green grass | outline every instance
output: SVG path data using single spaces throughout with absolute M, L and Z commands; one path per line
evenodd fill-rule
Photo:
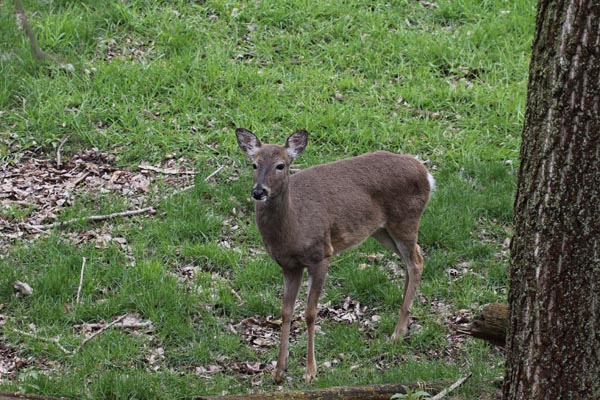
M 101 224 L 82 224 L 60 229 L 36 241 L 15 243 L 0 261 L 0 313 L 7 317 L 2 333 L 22 357 L 31 357 L 52 368 L 22 367 L 16 379 L 0 380 L 0 389 L 77 398 L 186 398 L 194 395 L 275 390 L 266 374 L 255 387 L 252 377 L 225 371 L 205 378 L 194 375 L 196 366 L 258 361 L 269 364 L 276 356 L 275 346 L 257 352 L 227 327 L 251 316 L 278 316 L 282 289 L 280 270 L 267 255 L 253 251 L 262 248 L 249 197 L 251 171 L 235 140 L 233 128 L 243 126 L 256 132 L 264 142 L 281 142 L 296 128 L 310 131 L 310 145 L 298 161 L 303 167 L 377 149 L 417 154 L 435 174 L 439 186 L 421 222 L 420 241 L 426 253 L 426 266 L 413 318 L 421 327 L 398 345 L 387 340 L 394 327 L 404 282 L 385 265 L 400 262 L 372 241 L 335 259 L 322 301 L 340 307 L 347 295 L 382 316 L 376 329 L 364 331 L 353 325 L 324 320 L 316 342 L 320 372 L 313 387 L 427 380 L 452 380 L 473 371 L 473 377 L 457 391 L 454 398 L 467 399 L 492 395 L 491 379 L 502 374 L 502 353 L 469 338 L 451 358 L 441 357 L 450 331 L 432 304 L 439 301 L 454 311 L 505 299 L 507 280 L 502 244 L 509 234 L 535 7 L 534 0 L 438 0 L 434 9 L 419 1 L 289 1 L 232 2 L 56 0 L 42 2 L 24 1 L 41 48 L 73 64 L 73 70 L 33 59 L 23 32 L 17 29 L 12 2 L 0 3 L 0 161 L 15 162 L 17 150 L 32 149 L 53 156 L 60 141 L 69 134 L 62 157 L 93 146 L 116 155 L 119 166 L 163 161 L 168 153 L 192 159 L 199 173 L 195 189 L 161 201 L 158 214 L 111 222 L 103 229 L 127 238 L 138 264 L 132 268 L 116 243 L 100 249 L 92 243 L 73 244 L 64 233 L 97 228 Z M 110 329 L 69 357 L 52 344 L 21 335 L 12 329 L 29 330 L 32 323 L 40 337 L 56 337 L 71 351 L 82 341 L 73 325 L 112 319 L 127 312 L 152 321 L 156 330 L 147 337 Z M 127 199 L 93 195 L 79 199 L 60 219 L 127 209 Z M 306 388 L 302 380 L 306 339 L 302 335 L 292 342 L 288 388 Z M 195 282 L 180 284 L 172 274 L 188 264 L 200 270 Z M 17 223 L 31 211 L 25 208 L 2 208 L 0 217 Z M 18 297 L 11 288 L 15 278 L 30 284 L 35 291 L 31 297 Z M 88 260 L 80 305 L 74 305 L 83 256 Z M 152 349 L 163 348 L 166 356 L 155 371 L 147 361 Z M 387 369 L 375 371 L 367 360 L 387 352 Z M 368 253 L 384 252 L 385 258 L 361 270 Z M 218 164 L 227 166 L 212 184 L 202 181 Z M 345 357 L 329 369 L 321 365 L 342 353 Z M 452 277 L 447 271 L 466 264 L 468 271 Z M 231 233 L 223 224 L 226 219 L 240 228 Z M 219 244 L 225 238 L 232 248 Z

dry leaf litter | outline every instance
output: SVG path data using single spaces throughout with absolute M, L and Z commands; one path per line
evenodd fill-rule
M 153 166 L 155 170 L 140 168 L 119 168 L 115 166 L 115 156 L 92 148 L 75 154 L 58 169 L 54 160 L 32 152 L 24 152 L 17 162 L 0 164 L 0 249 L 4 255 L 9 244 L 17 239 L 31 239 L 43 233 L 43 226 L 56 221 L 61 212 L 70 206 L 81 194 L 91 195 L 111 194 L 124 197 L 131 207 L 141 207 L 158 194 L 158 185 L 151 185 L 159 181 L 168 187 L 179 188 L 193 184 L 193 177 L 190 173 L 189 161 L 182 158 L 171 158 L 160 165 Z M 114 238 L 121 246 L 126 246 L 126 240 Z M 93 233 L 92 236 L 99 237 L 100 233 Z M 82 237 L 79 241 L 87 240 Z
M 0 164 L 0 257 L 4 257 L 9 247 L 16 241 L 31 241 L 46 233 L 42 226 L 56 221 L 59 215 L 82 195 L 100 196 L 106 193 L 125 198 L 130 207 L 140 207 L 157 199 L 160 184 L 168 187 L 170 192 L 192 185 L 194 171 L 190 168 L 191 162 L 184 158 L 170 157 L 162 163 L 154 165 L 143 164 L 135 168 L 117 168 L 114 155 L 91 148 L 63 159 L 58 167 L 55 158 L 31 151 L 17 153 L 15 162 Z M 3 336 L 0 340 L 0 381 L 16 379 L 20 375 L 30 370 L 44 373 L 59 367 L 40 357 L 20 357 L 20 350 L 23 345 L 9 344 Z M 83 243 L 94 243 L 97 248 L 107 248 L 112 242 L 121 248 L 131 266 L 135 265 L 133 252 L 126 238 L 111 235 L 111 224 L 97 224 L 93 228 L 82 231 L 64 230 L 61 234 L 76 245 Z M 151 321 L 141 321 L 137 315 L 127 315 L 122 321 L 112 326 L 137 335 L 147 335 L 151 342 L 154 328 Z M 87 323 L 74 326 L 85 339 L 106 328 L 107 322 L 101 321 L 97 323 Z M 165 355 L 159 346 L 148 349 L 147 363 L 151 369 L 158 369 Z M 16 294 L 22 296 L 32 295 L 34 289 L 27 283 L 16 280 L 13 285 Z M 7 316 L 0 314 L 0 328 L 6 321 Z M 30 327 L 30 331 L 35 335 L 35 327 Z

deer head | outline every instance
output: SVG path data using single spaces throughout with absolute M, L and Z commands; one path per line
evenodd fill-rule
M 239 146 L 247 155 L 252 160 L 254 169 L 253 178 L 252 198 L 258 202 L 264 202 L 276 198 L 286 191 L 287 187 L 290 167 L 292 163 L 303 151 L 307 145 L 308 133 L 304 130 L 297 131 L 288 137 L 284 146 L 268 144 L 262 145 L 259 139 L 251 132 L 243 128 L 237 128 L 236 133 Z

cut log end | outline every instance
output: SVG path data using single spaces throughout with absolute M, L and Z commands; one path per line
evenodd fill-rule
M 508 326 L 509 310 L 507 304 L 492 303 L 485 306 L 480 314 L 474 318 L 470 326 L 466 329 L 461 329 L 460 332 L 489 342 L 495 345 L 501 346 L 505 346 L 507 331 L 508 333 Z

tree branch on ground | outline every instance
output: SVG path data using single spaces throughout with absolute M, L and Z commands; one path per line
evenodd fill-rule
M 439 393 L 451 383 L 449 382 L 408 382 L 410 383 L 392 384 L 384 384 L 350 387 L 334 387 L 322 389 L 298 391 L 287 391 L 275 393 L 252 394 L 244 395 L 208 396 L 199 396 L 197 400 L 285 400 L 307 400 L 311 399 L 332 400 L 357 400 L 361 399 L 378 400 L 389 400 L 391 396 L 398 393 L 406 395 L 407 389 L 414 390 L 414 389 L 425 390 L 430 393 Z
M 127 313 L 120 316 L 91 335 L 83 340 L 73 353 L 74 354 L 80 351 L 83 346 L 87 343 L 101 334 L 110 328 L 114 326 L 123 320 L 128 315 Z
M 469 373 L 469 374 L 459 379 L 453 384 L 449 387 L 443 390 L 439 393 L 432 397 L 431 400 L 440 400 L 442 399 L 448 394 L 457 388 L 465 382 L 471 375 L 471 373 Z
M 73 353 L 65 348 L 61 345 L 58 338 L 47 338 L 36 335 L 32 333 L 27 332 L 16 329 L 13 328 L 12 331 L 21 335 L 35 339 L 41 341 L 55 344 L 61 351 L 67 355 L 72 355 Z
M 79 222 L 92 221 L 99 221 L 117 218 L 122 217 L 126 217 L 140 214 L 145 213 L 155 213 L 156 211 L 154 207 L 145 207 L 147 208 L 137 209 L 131 210 L 104 215 L 95 215 L 84 217 L 74 218 L 69 220 L 56 222 L 48 224 L 42 225 L 27 225 L 28 229 L 43 230 L 63 226 Z
M 168 168 L 161 168 L 150 165 L 143 164 L 139 164 L 138 168 L 143 170 L 147 170 L 163 174 L 170 175 L 196 175 L 197 173 L 196 171 L 176 170 L 178 169 Z
M 56 163 L 57 169 L 61 169 L 62 165 L 62 149 L 67 140 L 70 138 L 70 135 L 66 135 L 60 142 L 57 148 L 56 157 Z
M 80 301 L 80 297 L 83 281 L 84 271 L 86 263 L 86 257 L 83 257 L 80 275 L 80 279 L 76 297 L 76 305 L 79 305 Z
M 14 0 L 14 2 L 19 22 L 27 37 L 29 41 L 30 45 L 31 52 L 35 59 L 39 60 L 43 60 L 59 62 L 61 61 L 55 56 L 47 53 L 41 50 L 38 45 L 32 28 L 29 23 L 28 17 L 21 0 Z

